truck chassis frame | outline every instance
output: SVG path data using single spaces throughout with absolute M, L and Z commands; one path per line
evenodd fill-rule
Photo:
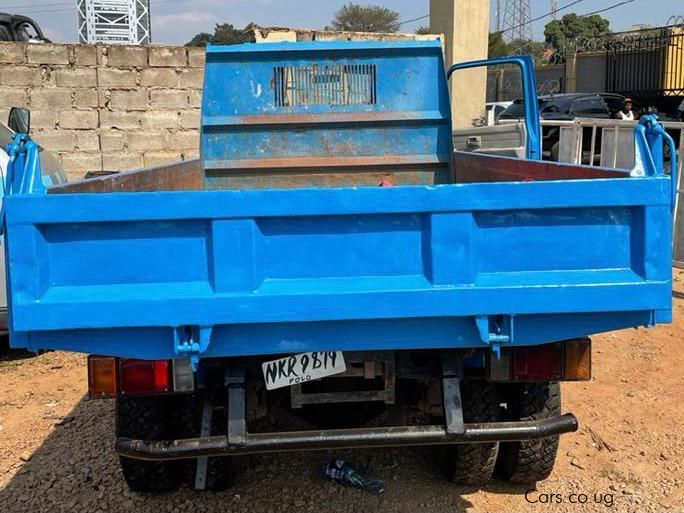
M 577 431 L 579 422 L 571 412 L 557 417 L 534 421 L 496 422 L 473 424 L 464 424 L 460 388 L 460 383 L 463 377 L 461 362 L 450 351 L 442 354 L 442 394 L 445 421 L 444 425 L 319 430 L 270 433 L 251 433 L 247 432 L 244 367 L 239 363 L 230 364 L 225 374 L 225 385 L 227 389 L 227 435 L 159 441 L 149 441 L 126 438 L 117 439 L 116 448 L 119 455 L 135 459 L 158 461 L 287 451 L 320 450 L 347 448 L 404 446 L 517 441 L 537 439 Z M 203 415 L 203 432 L 206 425 L 211 423 L 211 405 L 205 401 Z

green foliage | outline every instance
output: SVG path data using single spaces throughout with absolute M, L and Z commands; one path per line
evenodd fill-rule
M 506 44 L 501 33 L 494 32 L 489 34 L 488 58 L 493 58 L 511 55 L 532 55 L 537 65 L 541 65 L 548 64 L 549 58 L 553 52 L 546 43 L 540 41 L 520 40 L 516 40 Z
M 238 29 L 228 22 L 221 24 L 216 24 L 213 34 L 203 32 L 196 35 L 185 46 L 200 46 L 204 47 L 208 44 L 223 44 L 227 45 L 243 43 L 248 41 L 248 31 L 255 26 L 252 22 L 243 29 Z
M 393 33 L 398 31 L 400 26 L 399 19 L 399 13 L 384 7 L 376 6 L 363 6 L 356 4 L 350 3 L 345 5 L 336 13 L 334 18 L 331 23 L 330 29 L 344 31 L 375 32 Z
M 574 13 L 563 16 L 560 20 L 553 20 L 545 26 L 544 33 L 546 42 L 554 48 L 558 50 L 564 48 L 576 38 L 581 37 L 599 37 L 610 33 L 610 24 L 609 20 L 599 15 L 586 16 L 581 17 Z
M 202 32 L 195 35 L 186 45 L 187 46 L 205 47 L 211 42 L 213 35 L 205 32 Z
M 423 35 L 432 34 L 432 33 L 429 26 L 421 26 L 416 29 L 415 33 L 419 35 Z
M 544 60 L 549 48 L 546 43 L 540 41 L 520 40 L 516 40 L 509 43 L 508 46 L 509 54 L 522 55 L 530 55 L 534 58 L 535 62 L 540 62 Z
M 501 32 L 489 33 L 488 56 L 490 58 L 502 57 L 510 54 L 508 46 L 503 39 Z

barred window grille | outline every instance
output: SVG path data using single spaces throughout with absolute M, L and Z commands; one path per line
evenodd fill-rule
M 353 105 L 369 105 L 376 104 L 376 65 L 311 65 L 309 66 L 280 66 L 274 68 L 274 79 L 275 103 L 276 107 L 290 107 L 324 105 L 336 106 Z

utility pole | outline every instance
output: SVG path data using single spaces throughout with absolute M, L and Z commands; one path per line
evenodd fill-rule
M 558 0 L 551 0 L 551 8 L 552 18 L 553 20 L 557 20 L 558 2 Z
M 501 16 L 501 0 L 496 0 L 496 32 L 500 32 L 502 27 L 501 22 L 502 21 Z
M 531 13 L 530 0 L 506 0 L 503 21 L 503 25 L 502 30 L 506 39 L 510 42 L 515 41 L 532 41 Z
M 80 43 L 94 44 L 99 43 L 140 44 L 151 44 L 150 23 L 150 0 L 77 0 L 77 9 L 79 36 Z

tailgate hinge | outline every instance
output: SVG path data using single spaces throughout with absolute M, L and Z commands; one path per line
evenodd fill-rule
M 174 351 L 177 355 L 190 358 L 192 369 L 196 372 L 200 357 L 208 349 L 211 339 L 213 326 L 184 326 L 174 329 Z
M 479 315 L 474 318 L 482 341 L 490 345 L 495 354 L 499 357 L 502 344 L 514 342 L 514 315 Z

